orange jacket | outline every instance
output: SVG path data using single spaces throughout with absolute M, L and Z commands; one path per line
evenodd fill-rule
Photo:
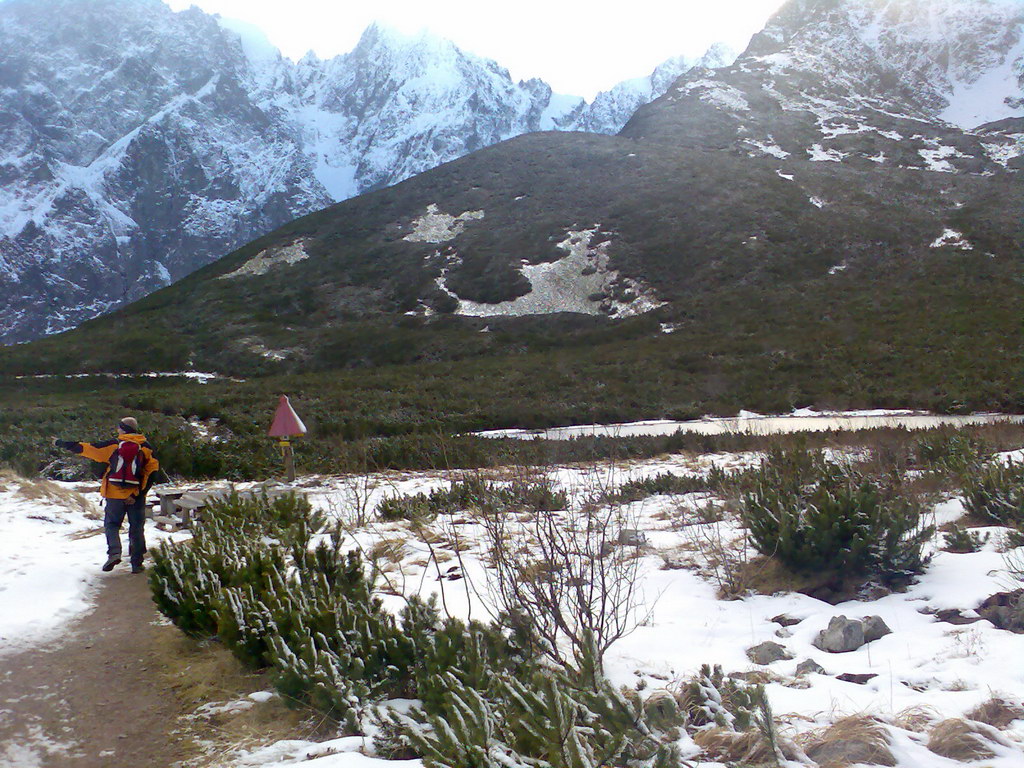
M 160 466 L 144 435 L 120 433 L 116 439 L 93 444 L 82 442 L 72 442 L 58 441 L 58 445 L 74 453 L 79 454 L 94 461 L 108 464 L 102 480 L 100 492 L 103 497 L 109 499 L 124 499 L 141 494 L 144 498 L 149 486 L 149 478 Z M 140 489 L 118 487 L 108 482 L 108 476 L 110 472 L 109 462 L 120 441 L 130 441 L 139 444 L 145 461 L 143 467 Z

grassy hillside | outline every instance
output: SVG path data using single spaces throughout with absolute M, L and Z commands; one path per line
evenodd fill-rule
M 312 432 L 300 449 L 300 460 L 308 469 L 335 471 L 368 463 L 375 466 L 443 466 L 494 461 L 494 444 L 450 438 L 453 433 L 496 427 L 527 427 L 651 418 L 688 418 L 710 413 L 732 415 L 742 408 L 781 413 L 798 406 L 925 408 L 939 411 L 1024 410 L 1024 291 L 996 260 L 981 272 L 953 260 L 942 271 L 893 279 L 893 290 L 884 294 L 852 293 L 840 282 L 829 282 L 809 291 L 771 294 L 752 288 L 713 296 L 678 315 L 679 329 L 668 335 L 637 320 L 625 338 L 582 345 L 513 350 L 522 338 L 489 333 L 507 346 L 503 353 L 429 362 L 251 377 L 244 381 L 217 380 L 207 384 L 148 378 L 0 378 L 0 460 L 34 471 L 59 455 L 46 446 L 47 434 L 78 438 L 106 434 L 124 412 L 138 414 L 176 472 L 189 475 L 264 476 L 277 462 L 264 432 L 279 393 L 288 393 Z M 198 416 L 223 442 L 206 442 L 186 420 Z

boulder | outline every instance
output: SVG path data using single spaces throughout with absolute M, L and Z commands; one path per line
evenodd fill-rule
M 748 649 L 746 653 L 749 659 L 756 664 L 763 665 L 767 665 L 776 661 L 792 659 L 793 655 L 790 653 L 781 645 L 772 641 L 767 641 Z
M 864 619 L 849 619 L 844 616 L 835 616 L 830 621 L 827 629 L 821 631 L 813 642 L 815 646 L 822 650 L 833 653 L 841 653 L 856 650 L 865 644 L 871 642 L 891 633 L 891 630 L 879 616 L 871 616 Z
M 832 617 L 827 628 L 821 631 L 812 643 L 819 649 L 832 653 L 840 653 L 856 650 L 865 644 L 864 625 L 860 620 L 847 618 L 843 615 Z
M 953 608 L 954 609 L 944 609 L 936 611 L 933 614 L 937 621 L 944 622 L 955 625 L 962 625 L 971 624 L 983 620 L 981 616 L 965 616 L 961 610 Z
M 824 668 L 812 659 L 808 658 L 798 664 L 796 670 L 796 676 L 803 676 L 809 674 L 825 674 L 826 672 Z
M 800 623 L 802 619 L 795 618 L 785 614 L 780 614 L 770 619 L 771 622 L 776 623 L 784 627 L 789 627 Z
M 862 620 L 864 631 L 864 639 L 865 643 L 872 642 L 891 633 L 891 630 L 880 616 L 869 616 Z
M 1003 592 L 990 596 L 977 607 L 977 615 L 989 621 L 997 628 L 1007 630 L 1016 633 L 1024 633 L 1024 590 L 1017 590 L 1010 592 Z

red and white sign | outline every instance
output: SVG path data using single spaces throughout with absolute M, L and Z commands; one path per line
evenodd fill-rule
M 287 396 L 281 395 L 280 400 L 271 426 L 268 435 L 272 437 L 286 438 L 304 435 L 308 430 L 292 407 Z

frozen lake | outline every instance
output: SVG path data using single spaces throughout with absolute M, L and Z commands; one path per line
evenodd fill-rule
M 850 431 L 877 428 L 901 428 L 920 430 L 947 425 L 964 426 L 1000 423 L 1024 423 L 1024 416 L 1001 414 L 943 415 L 909 411 L 866 411 L 829 413 L 801 410 L 785 416 L 768 416 L 745 412 L 736 417 L 728 418 L 709 417 L 690 421 L 674 421 L 662 420 L 603 425 L 580 425 L 536 430 L 508 429 L 473 433 L 481 437 L 504 438 L 566 440 L 576 437 L 591 436 L 622 437 L 668 435 L 678 432 L 713 435 L 730 433 L 773 434 L 835 430 Z

